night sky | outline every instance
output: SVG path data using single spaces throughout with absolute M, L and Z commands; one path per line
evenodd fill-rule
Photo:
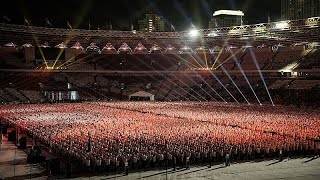
M 0 7 L 2 16 L 6 16 L 11 19 L 10 23 L 19 24 L 23 24 L 24 20 L 24 16 L 31 21 L 31 24 L 37 26 L 45 26 L 46 19 L 47 17 L 54 27 L 66 27 L 67 19 L 73 27 L 83 28 L 87 28 L 89 19 L 90 19 L 92 29 L 103 28 L 109 25 L 110 20 L 114 30 L 129 30 L 131 20 L 137 29 L 137 19 L 143 19 L 145 13 L 151 12 L 164 16 L 169 26 L 172 21 L 178 31 L 190 27 L 192 22 L 197 28 L 207 28 L 209 19 L 211 19 L 213 12 L 220 9 L 231 9 L 244 11 L 246 20 L 250 24 L 263 22 L 267 22 L 267 14 L 269 13 L 272 21 L 280 20 L 280 0 L 53 0 L 6 0 Z

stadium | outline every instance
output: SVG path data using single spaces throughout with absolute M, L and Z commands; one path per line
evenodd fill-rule
M 28 154 L 28 162 L 41 164 L 48 176 L 68 178 L 81 176 L 88 177 L 96 175 L 118 178 L 117 174 L 125 172 L 125 174 L 151 170 L 166 171 L 161 178 L 166 178 L 175 172 L 199 166 L 203 167 L 226 163 L 226 165 L 257 161 L 281 160 L 288 158 L 315 157 L 320 155 L 320 121 L 319 116 L 320 94 L 320 43 L 320 17 L 313 18 L 209 29 L 194 29 L 176 32 L 156 32 L 69 29 L 0 23 L 0 108 L 2 134 Z M 20 176 L 25 179 L 33 176 Z M 152 176 L 145 176 L 146 180 Z

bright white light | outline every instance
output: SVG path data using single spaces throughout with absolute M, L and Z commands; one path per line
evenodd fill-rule
M 242 30 L 238 29 L 233 29 L 229 30 L 228 34 L 231 35 L 241 35 L 243 33 Z
M 197 37 L 199 35 L 199 31 L 195 29 L 193 29 L 189 31 L 189 36 L 192 37 Z
M 47 67 L 46 68 L 46 69 L 51 70 L 55 69 L 53 68 L 55 67 L 49 66 Z
M 260 26 L 262 27 L 257 27 L 253 28 L 253 30 L 255 33 L 259 33 L 266 32 L 267 28 L 264 26 Z
M 295 69 L 301 64 L 298 62 L 294 62 L 292 63 L 287 65 L 278 71 L 281 72 L 293 72 L 291 71 Z
M 214 31 L 213 31 L 209 33 L 208 36 L 213 37 L 217 37 L 219 35 Z
M 242 40 L 246 40 L 250 38 L 248 37 L 241 37 L 238 39 Z
M 308 18 L 306 21 L 306 26 L 310 28 L 315 28 L 319 27 L 318 20 L 317 22 L 316 18 Z
M 288 22 L 286 21 L 281 21 L 283 22 L 278 22 L 275 24 L 275 28 L 278 29 L 282 29 L 283 30 L 291 28 L 290 27 Z

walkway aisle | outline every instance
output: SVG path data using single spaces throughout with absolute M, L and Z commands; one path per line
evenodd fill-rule
M 2 143 L 1 145 L 0 143 L 0 180 L 1 178 L 10 179 L 33 179 L 31 178 L 40 179 L 45 179 L 45 169 L 41 166 L 38 164 L 28 164 L 27 161 L 27 154 L 23 151 L 22 150 L 17 148 L 14 144 L 10 142 L 4 137 Z

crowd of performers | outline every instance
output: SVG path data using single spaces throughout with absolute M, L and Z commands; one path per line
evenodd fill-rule
M 3 106 L 0 111 L 0 117 L 7 123 L 32 134 L 36 141 L 47 146 L 51 151 L 64 157 L 71 158 L 87 166 L 105 169 L 124 167 L 132 169 L 171 166 L 188 166 L 194 164 L 199 164 L 219 162 L 224 162 L 226 157 L 232 161 L 298 156 L 313 155 L 320 155 L 320 125 L 319 110 L 313 110 L 297 109 L 293 107 L 280 107 L 252 105 L 241 105 L 230 103 L 164 102 L 95 102 L 94 103 L 60 104 L 16 105 Z

